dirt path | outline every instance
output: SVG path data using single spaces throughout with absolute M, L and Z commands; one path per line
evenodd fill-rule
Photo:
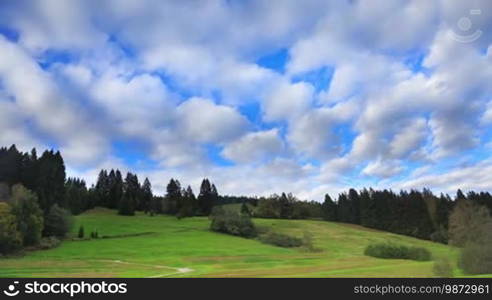
M 192 272 L 194 271 L 194 269 L 188 268 L 179 268 L 161 265 L 156 265 L 146 264 L 127 262 L 119 260 L 98 260 L 98 261 L 114 263 L 122 264 L 135 265 L 143 266 L 161 269 L 167 269 L 174 270 L 177 272 L 171 273 L 161 274 L 149 276 L 145 278 L 156 278 L 167 277 L 178 274 L 182 274 Z

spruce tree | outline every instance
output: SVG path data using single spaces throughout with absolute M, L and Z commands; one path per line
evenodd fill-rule
M 151 210 L 152 201 L 153 197 L 151 184 L 147 177 L 145 178 L 142 188 L 142 207 L 144 212 L 147 213 Z

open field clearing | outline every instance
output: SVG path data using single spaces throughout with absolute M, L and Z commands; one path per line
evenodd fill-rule
M 301 248 L 282 248 L 268 245 L 255 240 L 241 238 L 209 231 L 209 220 L 204 217 L 196 217 L 179 220 L 170 216 L 156 216 L 152 217 L 142 214 L 132 217 L 118 216 L 115 211 L 104 209 L 96 209 L 76 217 L 76 224 L 73 229 L 74 237 L 80 225 L 84 226 L 86 233 L 96 229 L 99 233 L 100 239 L 64 241 L 59 248 L 41 251 L 29 252 L 23 257 L 0 260 L 0 277 L 7 277 L 426 277 L 433 276 L 432 269 L 433 262 L 420 262 L 408 260 L 393 260 L 372 258 L 363 255 L 364 249 L 371 242 L 391 241 L 410 245 L 427 247 L 435 257 L 449 256 L 456 262 L 457 251 L 449 246 L 384 232 L 369 229 L 355 225 L 320 221 L 259 219 L 254 220 L 258 226 L 269 227 L 275 231 L 297 236 L 302 236 L 304 232 L 310 232 L 314 239 L 314 245 L 319 251 L 311 252 Z M 455 275 L 460 276 L 460 271 L 455 268 Z

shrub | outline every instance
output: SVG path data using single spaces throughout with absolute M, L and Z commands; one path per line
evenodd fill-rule
M 449 278 L 453 277 L 453 268 L 449 259 L 445 258 L 442 258 L 435 261 L 433 267 L 433 272 L 436 276 L 445 278 Z
M 386 243 L 379 243 L 375 244 L 371 244 L 367 246 L 364 252 L 365 255 L 379 258 L 396 259 L 408 259 L 420 261 L 427 261 L 431 259 L 431 254 L 426 248 L 418 247 L 411 247 L 403 245 L 394 244 Z
M 211 230 L 215 231 L 248 238 L 255 237 L 257 234 L 256 229 L 253 223 L 249 217 L 244 215 L 241 215 L 236 212 L 223 210 L 224 209 L 214 209 L 210 219 L 212 219 L 211 226 Z
M 308 233 L 307 231 L 303 233 L 302 244 L 303 247 L 306 251 L 311 252 L 318 252 L 323 251 L 320 249 L 315 247 L 313 243 L 313 236 L 309 231 Z
M 45 223 L 44 236 L 55 236 L 60 238 L 64 238 L 71 228 L 73 224 L 73 218 L 69 211 L 65 209 L 61 208 L 56 204 L 51 207 L 45 219 Z
M 459 261 L 459 266 L 468 274 L 488 274 L 492 273 L 492 245 L 490 242 L 486 243 L 480 243 L 470 242 L 462 249 Z
M 273 232 L 268 233 L 260 236 L 259 240 L 264 243 L 265 243 L 281 247 L 284 247 L 288 248 L 293 247 L 299 247 L 303 245 L 303 243 L 302 239 L 290 236 L 285 234 Z
M 15 216 L 11 212 L 10 206 L 6 203 L 0 201 L 0 254 L 9 254 L 14 252 L 20 249 L 22 245 L 22 240 L 21 233 L 17 229 L 17 221 Z
M 78 238 L 84 238 L 84 228 L 85 227 L 81 226 L 79 228 L 78 234 Z
M 42 250 L 43 250 L 49 249 L 57 247 L 61 244 L 61 242 L 57 237 L 52 236 L 48 237 L 45 237 L 41 239 L 39 245 L 36 247 Z

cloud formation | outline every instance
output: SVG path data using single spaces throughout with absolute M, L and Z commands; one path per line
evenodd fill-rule
M 227 1 L 217 0 L 189 3 L 169 1 L 20 1 L 0 2 L 0 147 L 16 143 L 22 149 L 53 147 L 62 150 L 70 174 L 84 177 L 91 183 L 100 167 L 131 170 L 151 178 L 158 192 L 163 192 L 165 183 L 171 176 L 197 187 L 202 176 L 209 176 L 225 194 L 262 194 L 291 191 L 306 199 L 321 200 L 324 193 L 335 193 L 349 187 L 430 188 L 449 192 L 456 188 L 490 190 L 484 171 L 489 169 L 492 119 L 492 3 L 486 0 L 472 1 L 330 1 L 308 0 L 301 7 L 297 1 Z M 465 17 L 470 19 L 471 28 L 460 27 L 458 21 Z M 482 33 L 477 39 L 462 41 L 478 30 Z M 481 15 L 470 14 L 470 9 L 480 9 Z

